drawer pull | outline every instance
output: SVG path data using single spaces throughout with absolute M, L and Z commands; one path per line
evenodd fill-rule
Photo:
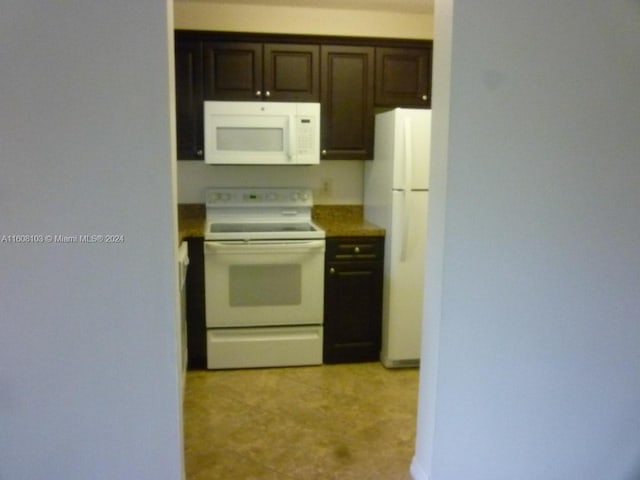
M 355 258 L 355 254 L 337 254 L 333 257 L 336 259 L 351 259 Z M 356 257 L 359 259 L 373 259 L 378 257 L 374 254 L 360 254 Z

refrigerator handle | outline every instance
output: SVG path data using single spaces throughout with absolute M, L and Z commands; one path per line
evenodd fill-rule
M 403 195 L 401 217 L 402 226 L 401 230 L 400 255 L 400 261 L 405 262 L 407 257 L 407 253 L 409 240 L 410 220 L 410 205 L 411 203 L 409 193 L 407 190 L 403 190 Z
M 413 160 L 412 156 L 413 152 L 412 143 L 413 145 L 412 134 L 412 126 L 410 118 L 404 118 L 404 176 L 405 174 L 404 183 L 404 188 L 410 191 L 412 184 L 412 174 Z
M 410 118 L 404 118 L 404 153 L 403 157 L 404 165 L 404 180 L 403 199 L 401 215 L 402 221 L 400 261 L 405 263 L 406 259 L 409 239 L 410 209 L 410 202 L 408 194 L 412 183 L 412 141 L 411 122 Z

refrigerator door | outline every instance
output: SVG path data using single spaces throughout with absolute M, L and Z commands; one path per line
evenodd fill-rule
M 384 365 L 388 367 L 410 366 L 419 364 L 424 281 L 425 246 L 427 229 L 426 224 L 428 204 L 428 192 L 424 191 L 404 192 L 393 192 L 392 203 L 392 223 L 385 240 L 385 277 L 384 281 L 382 349 L 381 358 Z
M 431 111 L 420 109 L 395 109 L 395 138 L 397 138 L 394 183 L 394 189 L 425 190 L 429 188 L 429 171 L 431 120 Z
M 405 109 L 400 108 L 377 114 L 375 118 L 375 128 L 374 161 L 365 163 L 365 206 L 367 202 L 367 194 L 375 194 L 385 189 L 402 190 L 427 190 L 429 185 L 429 169 L 431 126 L 431 110 L 419 109 Z
M 427 190 L 429 185 L 429 170 L 431 123 L 431 111 L 422 109 L 403 109 L 399 108 L 386 112 L 377 114 L 375 120 L 374 161 L 365 163 L 365 182 L 366 190 L 371 190 L 375 192 L 386 189 L 401 190 Z M 365 206 L 368 201 L 365 195 Z
M 391 191 L 403 176 L 399 177 L 396 159 L 399 153 L 399 140 L 396 135 L 396 110 L 378 114 L 375 118 L 375 128 L 374 157 L 373 161 L 364 162 L 364 208 L 377 211 L 368 213 L 375 215 L 370 220 L 387 229 L 391 226 L 381 222 L 379 210 L 386 207 L 390 208 Z

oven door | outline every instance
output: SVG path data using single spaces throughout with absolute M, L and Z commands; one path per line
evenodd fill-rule
M 287 240 L 283 241 L 204 241 L 206 322 L 208 328 L 221 328 L 323 324 L 324 255 L 325 240 Z

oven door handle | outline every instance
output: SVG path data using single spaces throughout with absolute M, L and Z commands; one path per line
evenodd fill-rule
M 254 240 L 246 241 L 239 240 L 235 241 L 204 241 L 204 247 L 205 253 L 218 253 L 226 251 L 244 251 L 253 250 L 257 252 L 261 251 L 296 250 L 321 251 L 325 251 L 325 240 Z

